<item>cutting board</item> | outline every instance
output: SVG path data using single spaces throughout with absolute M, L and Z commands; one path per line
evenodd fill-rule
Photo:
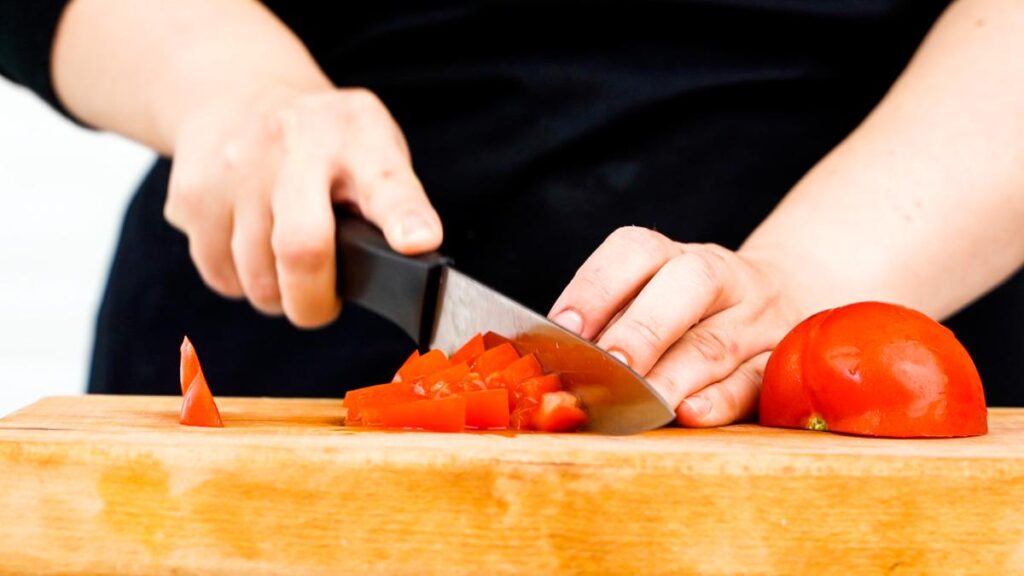
M 0 572 L 23 574 L 608 574 L 1024 574 L 1024 410 L 991 410 L 989 436 L 947 440 L 882 440 L 741 425 L 709 430 L 666 429 L 634 437 L 487 433 L 443 434 L 346 429 L 340 425 L 344 410 L 337 400 L 220 399 L 224 429 L 189 428 L 177 425 L 177 397 L 50 397 L 0 421 Z

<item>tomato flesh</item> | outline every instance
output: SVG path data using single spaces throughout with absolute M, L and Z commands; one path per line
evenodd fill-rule
M 544 394 L 533 418 L 533 424 L 536 430 L 546 432 L 570 432 L 575 431 L 587 421 L 587 414 L 580 408 L 578 398 L 566 391 L 557 391 Z
M 506 390 L 496 389 L 487 389 L 465 392 L 460 395 L 466 399 L 466 417 L 465 424 L 470 427 L 482 429 L 503 429 L 508 427 L 510 415 L 508 397 Z
M 223 423 L 218 409 L 201 368 L 197 354 L 189 339 L 185 337 L 180 349 L 181 354 L 179 375 L 183 398 L 179 416 L 179 422 L 184 425 L 207 427 L 223 427 Z
M 390 428 L 419 429 L 442 432 L 461 432 L 466 426 L 466 398 L 453 396 L 447 398 L 427 399 L 370 406 L 364 408 L 364 419 L 374 424 Z
M 475 359 L 486 351 L 486 346 L 483 334 L 477 334 L 452 355 L 451 360 L 452 364 L 464 363 L 468 364 L 472 363 Z

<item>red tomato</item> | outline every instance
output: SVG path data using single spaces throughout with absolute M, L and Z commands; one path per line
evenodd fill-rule
M 420 381 L 428 396 L 450 395 L 463 390 L 463 383 L 469 375 L 470 371 L 467 364 L 461 363 L 425 376 Z
M 544 432 L 569 432 L 578 430 L 587 420 L 587 416 L 580 406 L 578 398 L 569 392 L 560 391 L 545 393 L 533 417 L 533 425 L 536 430 Z
M 486 379 L 493 374 L 501 371 L 520 358 L 514 347 L 509 343 L 505 343 L 493 348 L 489 349 L 477 358 L 473 363 L 472 368 Z
M 426 398 L 426 393 L 424 389 L 407 383 L 399 382 L 371 386 L 349 391 L 345 394 L 343 403 L 346 409 L 346 424 L 357 424 L 362 422 L 362 416 L 361 411 L 364 406 L 386 403 L 406 402 Z
M 184 425 L 210 427 L 222 427 L 223 423 L 220 414 L 201 368 L 197 354 L 187 336 L 182 343 L 179 375 L 181 387 L 183 394 L 183 400 L 179 416 L 179 422 Z
M 853 434 L 892 437 L 945 437 L 981 435 L 987 433 L 987 412 L 980 377 L 968 353 L 949 330 L 922 313 L 901 306 L 874 302 L 864 302 L 818 313 L 795 327 L 774 350 L 765 369 L 760 404 L 760 423 L 769 426 L 820 429 Z
M 529 354 L 520 358 L 510 364 L 500 372 L 492 375 L 488 380 L 488 385 L 493 378 L 497 384 L 492 387 L 502 387 L 510 389 L 527 379 L 537 376 L 543 375 L 543 369 L 539 362 L 533 354 Z
M 452 364 L 466 363 L 469 364 L 479 356 L 485 352 L 486 348 L 484 338 L 482 334 L 477 334 L 452 355 L 451 360 Z
M 465 422 L 467 426 L 483 429 L 502 429 L 508 427 L 510 414 L 507 394 L 505 390 L 497 389 L 489 389 L 485 390 L 471 391 L 460 394 L 466 399 L 466 413 Z
M 411 364 L 421 357 L 418 349 L 413 351 L 411 355 L 407 359 L 398 370 L 393 377 L 392 382 L 399 382 L 403 380 L 403 374 L 407 373 Z
M 420 429 L 443 432 L 459 432 L 465 428 L 467 407 L 465 398 L 454 396 L 446 398 L 415 400 L 417 401 L 363 407 L 364 420 L 390 428 Z
M 444 353 L 439 350 L 430 350 L 429 352 L 415 358 L 411 357 L 399 371 L 396 376 L 397 381 L 404 382 L 411 382 L 419 378 L 449 367 L 450 363 Z

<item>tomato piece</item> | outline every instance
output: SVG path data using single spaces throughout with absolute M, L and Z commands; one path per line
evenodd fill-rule
M 403 363 L 393 377 L 392 382 L 399 382 L 403 381 L 403 375 L 407 373 L 411 364 L 421 357 L 418 348 L 412 352 L 412 353 Z
M 505 343 L 488 350 L 478 357 L 472 365 L 473 370 L 484 376 L 485 379 L 493 374 L 501 371 L 520 358 L 518 353 L 510 343 Z
M 864 302 L 825 311 L 805 320 L 786 336 L 771 355 L 764 374 L 760 405 L 760 422 L 765 425 L 826 430 L 863 435 L 891 437 L 945 437 L 982 435 L 987 432 L 987 413 L 981 379 L 968 353 L 947 328 L 920 312 L 892 304 Z
M 201 368 L 197 354 L 190 341 L 185 337 L 180 349 L 181 354 L 179 374 L 183 396 L 179 417 L 179 422 L 184 425 L 210 427 L 224 427 L 220 414 Z
M 552 373 L 529 378 L 521 382 L 511 389 L 512 394 L 512 398 L 516 406 L 525 399 L 531 400 L 534 405 L 538 404 L 544 394 L 563 390 L 560 375 Z
M 357 424 L 362 422 L 362 409 L 367 406 L 387 403 L 406 402 L 424 398 L 426 393 L 422 386 L 401 382 L 396 382 L 365 387 L 346 392 L 343 403 L 346 409 L 346 424 Z
M 500 334 L 493 332 L 486 332 L 483 336 L 486 351 L 507 343 L 512 345 L 512 340 Z
M 180 347 L 180 359 L 179 376 L 182 395 L 186 395 L 189 387 L 200 370 L 198 358 L 194 348 L 189 338 L 185 336 Z
M 543 375 L 543 369 L 536 357 L 532 353 L 515 360 L 499 373 L 491 375 L 487 380 L 489 387 L 502 387 L 510 389 L 522 382 L 530 378 Z M 492 379 L 494 383 L 492 386 Z
M 456 364 L 465 363 L 469 364 L 486 351 L 484 336 L 479 333 L 468 341 L 457 351 L 451 357 L 451 363 Z
M 533 417 L 533 425 L 536 430 L 544 432 L 567 432 L 576 431 L 587 422 L 587 415 L 580 406 L 579 399 L 574 395 L 565 391 L 544 393 Z
M 427 399 L 364 407 L 363 412 L 364 421 L 390 428 L 421 429 L 442 432 L 459 432 L 464 430 L 466 422 L 466 399 L 458 395 L 445 398 Z
M 468 364 L 461 363 L 433 373 L 423 377 L 420 381 L 428 396 L 435 397 L 445 396 L 460 392 L 464 389 L 462 386 L 470 371 Z
M 411 361 L 405 369 L 400 372 L 401 382 L 410 382 L 438 371 L 449 367 L 450 363 L 444 353 L 439 350 L 431 350 L 426 353 Z
M 484 390 L 465 392 L 461 394 L 466 399 L 466 413 L 465 422 L 467 426 L 483 429 L 508 428 L 510 415 L 508 397 L 506 391 L 501 389 L 488 389 Z

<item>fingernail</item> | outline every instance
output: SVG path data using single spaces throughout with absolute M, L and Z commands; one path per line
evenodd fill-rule
M 707 399 L 700 396 L 695 396 L 685 399 L 684 401 L 688 406 L 692 413 L 699 418 L 703 418 L 709 414 L 712 408 L 711 404 Z
M 433 240 L 434 236 L 433 226 L 423 217 L 419 215 L 412 215 L 400 222 L 398 238 L 403 243 L 416 245 L 429 243 Z
M 608 354 L 615 358 L 619 361 L 629 367 L 629 361 L 627 356 L 622 352 L 618 350 L 611 350 Z
M 583 325 L 583 320 L 580 314 L 574 310 L 570 309 L 566 309 L 556 315 L 552 320 L 567 330 L 576 334 L 581 334 Z

